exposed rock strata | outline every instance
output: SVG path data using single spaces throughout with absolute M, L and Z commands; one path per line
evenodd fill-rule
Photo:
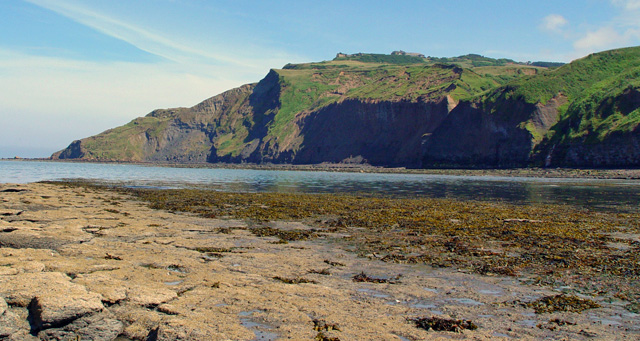
M 526 167 L 529 163 L 531 154 L 539 140 L 534 134 L 540 136 L 545 133 L 558 121 L 558 108 L 568 101 L 564 96 L 559 95 L 545 104 L 530 104 L 523 101 L 510 99 L 501 99 L 496 102 L 485 106 L 480 102 L 463 102 L 454 109 L 429 137 L 424 143 L 423 166 L 430 167 L 444 166 L 449 167 Z

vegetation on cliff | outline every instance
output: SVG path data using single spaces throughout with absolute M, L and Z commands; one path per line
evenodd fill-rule
M 532 165 L 585 166 L 619 166 L 624 167 L 640 165 L 640 155 L 634 151 L 625 152 L 620 155 L 612 155 L 612 150 L 601 146 L 622 144 L 624 148 L 637 140 L 639 119 L 637 111 L 640 106 L 637 94 L 637 79 L 640 62 L 640 47 L 608 51 L 593 54 L 556 69 L 512 80 L 505 85 L 479 95 L 469 101 L 470 105 L 460 107 L 453 111 L 432 138 L 426 152 L 425 163 L 435 166 L 439 163 L 468 166 L 523 166 Z M 583 144 L 598 145 L 598 150 L 576 149 L 568 152 L 569 144 Z M 628 136 L 627 141 L 606 142 L 609 138 L 619 136 L 621 131 Z M 466 135 L 470 137 L 453 140 L 446 137 Z M 568 161 L 567 154 L 573 159 Z
M 437 58 L 405 53 L 339 55 L 334 60 L 314 63 L 288 64 L 282 69 L 273 69 L 260 83 L 247 85 L 211 98 L 191 108 L 159 110 L 125 125 L 77 142 L 64 151 L 54 154 L 54 158 L 76 158 L 107 161 L 236 162 L 312 163 L 358 160 L 384 166 L 487 166 L 491 167 L 520 166 L 538 163 L 551 153 L 567 153 L 567 148 L 554 148 L 578 142 L 603 143 L 612 136 L 636 134 L 639 121 L 637 93 L 640 62 L 640 48 L 627 48 L 594 54 L 560 67 L 547 63 L 517 63 L 508 59 L 493 59 L 473 54 L 450 58 Z M 421 128 L 405 131 L 411 121 Z M 554 157 L 557 165 L 563 165 L 566 158 Z M 319 140 L 319 129 L 330 141 Z M 625 166 L 638 164 L 632 156 Z M 534 65 L 555 66 L 549 69 Z

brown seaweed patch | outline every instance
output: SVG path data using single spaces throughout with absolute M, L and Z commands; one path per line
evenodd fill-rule
M 331 275 L 331 273 L 328 268 L 319 270 L 316 269 L 312 269 L 307 272 L 311 274 L 327 275 Z
M 337 337 L 331 337 L 324 334 L 324 332 L 318 332 L 314 339 L 316 341 L 339 341 L 341 340 Z
M 581 312 L 588 309 L 599 308 L 600 305 L 589 299 L 585 299 L 570 295 L 560 294 L 553 296 L 546 296 L 534 301 L 522 304 L 523 306 L 534 309 L 536 314 L 549 313 L 560 311 L 573 312 Z
M 316 236 L 315 232 L 307 230 L 283 230 L 270 227 L 266 226 L 251 229 L 251 232 L 255 235 L 261 237 L 277 237 L 285 241 L 292 241 L 307 240 L 312 238 Z
M 313 319 L 314 326 L 313 330 L 318 331 L 333 331 L 333 330 L 337 331 L 341 331 L 338 324 L 333 323 L 329 323 L 324 320 Z
M 393 278 L 384 278 L 372 277 L 363 272 L 359 273 L 361 274 L 357 274 L 352 277 L 352 278 L 354 282 L 361 282 L 378 283 L 382 283 L 395 284 L 400 283 L 399 280 L 402 276 L 400 274 Z
M 298 277 L 290 278 L 278 276 L 274 276 L 273 279 L 274 279 L 287 284 L 297 284 L 306 283 L 317 284 L 317 281 L 312 280 L 301 277 Z
M 478 326 L 470 320 L 463 320 L 442 318 L 434 316 L 432 317 L 427 317 L 411 319 L 409 320 L 415 323 L 416 327 L 421 328 L 426 330 L 455 332 L 460 333 L 464 330 L 474 330 L 478 329 Z
M 346 265 L 344 264 L 339 262 L 333 261 L 326 259 L 323 262 L 327 264 L 335 267 L 340 266 L 338 267 L 343 267 Z
M 230 248 L 210 247 L 197 247 L 193 250 L 203 253 L 227 253 L 232 252 L 232 249 Z

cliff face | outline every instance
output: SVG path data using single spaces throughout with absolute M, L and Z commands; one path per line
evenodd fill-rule
M 523 167 L 529 164 L 531 154 L 537 143 L 540 135 L 547 132 L 552 125 L 557 122 L 559 107 L 566 103 L 566 98 L 562 96 L 555 97 L 545 104 L 533 104 L 517 99 L 509 99 L 501 96 L 494 102 L 485 103 L 481 101 L 461 103 L 450 113 L 444 121 L 424 142 L 423 167 Z
M 355 100 L 350 100 L 331 105 L 321 110 L 299 118 L 297 122 L 304 137 L 304 141 L 293 162 L 304 164 L 326 162 L 340 162 L 353 160 L 365 162 L 375 165 L 420 167 L 423 135 L 432 133 L 439 125 L 448 113 L 449 99 L 445 97 L 436 102 L 412 102 L 402 101 L 398 102 L 380 101 L 366 102 Z
M 154 111 L 125 125 L 85 139 L 76 141 L 65 150 L 54 154 L 54 158 L 78 158 L 87 160 L 191 163 L 212 162 L 295 163 L 299 164 L 329 162 L 367 162 L 375 165 L 420 167 L 423 137 L 433 132 L 457 102 L 449 93 L 467 94 L 479 90 L 466 83 L 464 76 L 477 82 L 478 75 L 465 76 L 462 69 L 451 66 L 389 66 L 383 69 L 376 64 L 363 70 L 302 68 L 298 70 L 273 70 L 257 84 L 240 87 L 211 98 L 191 108 L 179 108 Z M 496 85 L 490 80 L 482 80 L 481 86 Z M 407 88 L 407 83 L 417 84 Z
M 123 126 L 71 143 L 66 149 L 54 154 L 52 158 L 106 161 L 172 162 L 182 163 L 232 162 L 309 164 L 327 162 L 362 162 L 382 166 L 431 167 L 523 167 L 533 165 L 584 167 L 640 167 L 640 48 L 627 48 L 594 54 L 553 70 L 508 64 L 483 67 L 433 63 L 393 64 L 399 56 L 361 55 L 358 60 L 340 59 L 329 62 L 289 65 L 280 70 L 271 70 L 260 83 L 242 86 L 206 100 L 191 108 L 156 110 Z
M 569 107 L 566 116 L 551 130 L 554 134 L 542 142 L 533 157 L 534 162 L 548 166 L 591 167 L 619 167 L 640 166 L 640 98 L 640 83 L 637 76 L 640 76 L 640 70 L 631 77 L 623 76 L 620 81 L 625 86 L 621 89 L 613 84 L 607 84 L 605 91 L 586 95 Z

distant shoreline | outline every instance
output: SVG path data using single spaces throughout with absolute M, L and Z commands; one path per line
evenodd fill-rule
M 47 158 L 1 158 L 0 161 L 47 162 L 92 163 L 117 164 L 127 164 L 147 166 L 182 168 L 242 169 L 292 171 L 354 172 L 365 173 L 420 174 L 462 176 L 490 176 L 513 177 L 560 178 L 618 179 L 640 179 L 640 169 L 636 168 L 617 169 L 601 168 L 516 168 L 486 169 L 446 168 L 414 169 L 402 167 L 383 167 L 364 164 L 344 164 L 328 163 L 301 165 L 293 164 L 257 164 L 243 163 L 239 164 L 229 163 L 178 163 L 144 162 L 102 161 L 72 160 L 54 160 Z

